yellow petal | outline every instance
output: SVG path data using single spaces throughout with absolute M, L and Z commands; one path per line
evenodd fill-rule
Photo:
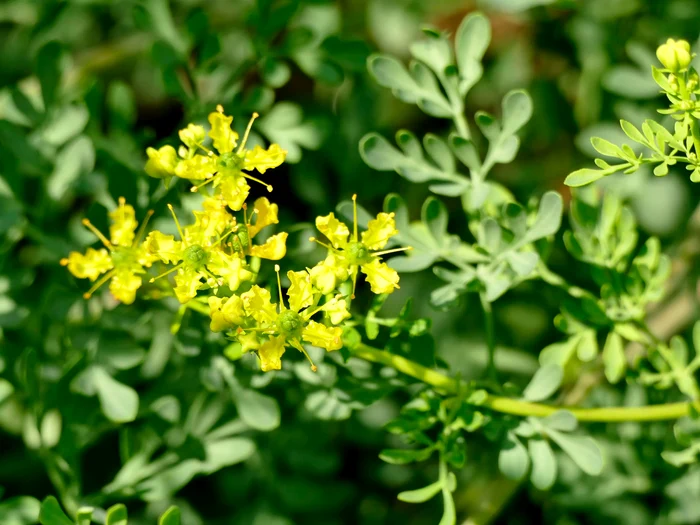
M 69 272 L 79 279 L 87 278 L 94 281 L 102 274 L 113 268 L 113 264 L 108 251 L 103 248 L 96 250 L 89 247 L 84 255 L 78 252 L 71 252 L 67 258 L 62 260 L 62 264 L 66 265 Z
M 256 168 L 261 174 L 265 173 L 267 169 L 271 169 L 277 167 L 283 163 L 286 157 L 287 151 L 282 149 L 278 144 L 271 144 L 267 151 L 257 144 L 252 150 L 246 152 L 244 162 L 243 169 L 249 171 Z
M 199 236 L 208 241 L 213 239 L 214 242 L 218 242 L 218 238 L 226 230 L 235 226 L 235 217 L 228 212 L 226 203 L 222 199 L 216 198 L 206 198 L 202 204 L 203 211 L 194 211 L 195 219 L 194 227 L 199 230 Z
M 342 329 L 338 327 L 328 327 L 312 320 L 308 322 L 302 333 L 303 340 L 315 346 L 326 349 L 328 351 L 342 349 Z
M 285 351 L 285 340 L 284 336 L 280 336 L 276 337 L 271 337 L 259 347 L 258 352 L 260 360 L 260 365 L 263 372 L 274 370 L 281 370 L 282 367 L 281 358 Z
M 175 174 L 175 169 L 179 161 L 176 151 L 172 146 L 166 145 L 157 150 L 151 147 L 147 148 L 146 152 L 148 157 L 148 160 L 145 166 L 145 170 L 148 175 L 155 178 L 163 178 L 171 176 Z
M 110 237 L 111 243 L 115 245 L 127 247 L 131 245 L 135 236 L 135 231 L 138 225 L 135 216 L 134 208 L 130 205 L 126 204 L 120 199 L 119 207 L 108 214 L 113 224 L 110 227 Z
M 197 291 L 202 285 L 200 273 L 191 268 L 183 267 L 178 270 L 174 280 L 176 284 L 174 291 L 179 302 L 183 304 L 196 297 Z
M 240 295 L 244 303 L 246 314 L 252 317 L 259 323 L 267 323 L 271 324 L 275 322 L 277 315 L 275 305 L 271 301 L 271 295 L 269 291 L 254 284 L 251 289 Z
M 167 264 L 177 263 L 181 260 L 182 244 L 180 241 L 176 241 L 173 235 L 166 235 L 159 231 L 155 230 L 149 233 L 144 243 L 145 247 L 150 255 L 158 257 L 161 261 Z
M 361 266 L 362 272 L 366 274 L 367 281 L 370 283 L 371 291 L 376 294 L 389 293 L 398 288 L 399 276 L 397 272 L 389 267 L 377 258 L 375 258 L 369 263 Z
M 246 268 L 246 264 L 244 259 L 236 254 L 232 255 L 227 254 L 219 250 L 213 250 L 209 255 L 209 259 L 207 263 L 207 268 L 214 274 L 222 278 L 233 292 L 238 289 L 242 282 L 251 280 L 254 274 Z
M 120 271 L 118 270 L 111 279 L 110 282 L 109 288 L 112 294 L 115 298 L 123 303 L 128 305 L 134 303 L 136 292 L 142 283 L 141 277 L 128 270 L 124 271 Z
M 255 223 L 248 226 L 249 235 L 252 239 L 260 230 L 269 225 L 276 224 L 279 222 L 278 217 L 278 204 L 271 204 L 266 197 L 259 197 L 254 203 L 253 208 L 253 212 L 255 215 Z
M 298 271 L 300 272 L 289 271 L 286 276 L 290 279 L 291 285 L 287 292 L 289 300 L 290 309 L 297 312 L 313 303 L 313 288 L 311 283 L 310 276 L 306 271 Z
M 351 317 L 351 315 L 347 308 L 347 303 L 344 298 L 338 300 L 334 299 L 325 304 L 323 310 L 330 320 L 332 324 L 336 325 L 340 323 L 345 319 Z
M 340 249 L 346 245 L 349 234 L 349 230 L 347 226 L 336 218 L 332 212 L 329 215 L 317 217 L 315 223 L 318 230 L 329 239 L 333 246 Z
M 228 298 L 220 298 L 212 295 L 208 299 L 211 320 L 210 327 L 212 331 L 217 332 L 234 328 L 243 324 L 245 316 L 243 304 L 243 300 L 238 296 L 234 295 Z
M 214 183 L 220 195 L 231 209 L 238 212 L 242 207 L 249 194 L 250 187 L 243 176 L 237 175 L 227 175 L 217 179 Z
M 398 231 L 395 226 L 394 213 L 382 213 L 378 214 L 376 218 L 368 222 L 368 230 L 361 233 L 362 243 L 366 245 L 369 250 L 377 250 L 383 248 L 387 243 L 390 238 L 398 233 Z
M 326 259 L 309 270 L 312 285 L 324 295 L 333 292 L 337 287 L 341 283 L 348 279 L 349 273 L 347 269 L 335 255 L 329 255 Z
M 212 140 L 214 146 L 220 154 L 231 152 L 237 146 L 238 134 L 230 128 L 233 118 L 234 117 L 226 116 L 221 112 L 217 112 L 210 113 L 208 117 L 211 128 L 209 132 L 209 136 Z
M 211 177 L 217 170 L 216 162 L 214 158 L 203 155 L 195 155 L 193 158 L 181 160 L 174 170 L 174 175 L 184 179 L 193 180 L 203 180 Z
M 263 245 L 253 246 L 251 248 L 250 254 L 257 257 L 272 260 L 280 260 L 286 255 L 286 240 L 288 235 L 286 232 L 282 232 L 268 238 Z
M 187 127 L 179 131 L 179 136 L 181 141 L 190 148 L 194 148 L 200 144 L 204 141 L 206 135 L 205 131 L 203 127 L 199 125 L 195 125 L 190 123 Z

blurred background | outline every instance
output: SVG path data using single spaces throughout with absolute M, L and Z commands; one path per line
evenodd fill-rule
M 138 300 L 132 307 L 118 306 L 105 291 L 86 303 L 80 295 L 87 289 L 57 264 L 69 251 L 91 245 L 95 238 L 79 224 L 85 216 L 105 232 L 107 213 L 122 195 L 137 208 L 137 217 L 154 208 L 156 228 L 173 229 L 164 205 L 171 201 L 185 214 L 199 204 L 182 183 L 167 188 L 144 174 L 145 148 L 177 143 L 177 131 L 189 122 L 201 123 L 221 103 L 241 132 L 254 110 L 262 114 L 254 128 L 253 142 L 277 142 L 288 151 L 288 163 L 269 173 L 284 230 L 290 232 L 289 267 L 312 264 L 320 254 L 306 241 L 316 214 L 326 214 L 355 192 L 366 209 L 376 214 L 389 191 L 401 193 L 415 219 L 429 190 L 391 173 L 373 171 L 359 158 L 358 140 L 372 130 L 390 137 L 399 129 L 447 134 L 449 125 L 397 100 L 367 75 L 366 57 L 377 50 L 408 60 L 408 48 L 426 24 L 451 33 L 469 11 L 483 10 L 491 21 L 494 36 L 485 58 L 485 75 L 468 98 L 467 117 L 480 109 L 498 113 L 505 92 L 524 87 L 534 99 L 534 116 L 522 133 L 523 144 L 516 160 L 491 172 L 523 203 L 551 188 L 570 198 L 563 181 L 569 172 L 592 163 L 591 135 L 621 141 L 620 117 L 638 125 L 664 103 L 650 74 L 655 48 L 669 36 L 697 42 L 700 6 L 696 0 L 434 0 L 285 1 L 265 0 L 3 0 L 0 9 L 0 524 L 29 524 L 38 499 L 54 493 L 64 505 L 127 503 L 134 523 L 150 523 L 171 502 L 179 505 L 188 524 L 436 524 L 441 501 L 415 506 L 395 500 L 397 492 L 423 486 L 435 478 L 436 464 L 388 465 L 377 459 L 378 450 L 397 443 L 382 427 L 410 397 L 405 389 L 391 389 L 393 377 L 380 378 L 389 386 L 374 397 L 366 392 L 373 379 L 368 367 L 350 371 L 329 366 L 327 375 L 309 376 L 303 363 L 293 361 L 278 375 L 260 375 L 253 360 L 242 359 L 221 370 L 222 339 L 208 331 L 206 321 L 190 312 L 175 337 L 169 332 L 178 308 L 169 302 Z M 642 426 L 632 424 L 592 427 L 609 461 L 602 478 L 592 479 L 561 462 L 559 483 L 547 494 L 503 478 L 497 470 L 497 453 L 481 435 L 470 440 L 456 498 L 459 520 L 465 524 L 700 524 L 700 471 L 675 469 L 658 458 L 670 425 Z M 465 378 L 480 377 L 486 362 L 481 310 L 475 295 L 450 312 L 435 311 L 423 300 L 438 282 L 430 271 L 405 275 L 383 311 L 394 314 L 413 296 L 413 317 L 432 319 L 432 334 L 421 341 Z M 516 384 L 525 384 L 536 369 L 539 350 L 560 336 L 551 323 L 559 308 L 559 293 L 535 283 L 525 283 L 495 304 L 500 371 Z M 658 179 L 650 171 L 606 181 L 634 209 L 642 235 L 657 235 L 668 248 L 678 245 L 700 193 L 683 171 Z M 243 418 L 257 430 L 228 428 L 230 442 L 211 457 L 212 430 L 240 420 L 236 401 L 245 396 L 267 419 Z M 126 424 L 117 422 L 104 401 L 126 389 L 138 393 L 139 417 Z M 613 404 L 646 395 L 632 388 L 597 386 L 590 391 L 590 403 Z M 549 264 L 575 283 L 588 285 L 557 241 Z M 470 238 L 459 199 L 442 198 L 451 213 L 450 232 Z M 692 319 L 670 312 L 672 328 L 684 330 Z M 253 187 L 252 196 L 265 195 L 264 187 Z

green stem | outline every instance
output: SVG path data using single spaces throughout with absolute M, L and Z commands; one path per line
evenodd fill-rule
M 639 407 L 582 408 L 554 406 L 530 402 L 499 396 L 489 395 L 481 406 L 506 414 L 521 416 L 545 417 L 563 409 L 572 413 L 581 422 L 598 422 L 659 421 L 676 419 L 688 415 L 691 403 L 685 402 Z M 350 350 L 355 357 L 389 366 L 403 373 L 450 394 L 457 394 L 460 386 L 459 381 L 400 356 L 362 344 Z
M 555 406 L 529 402 L 501 396 L 489 395 L 480 406 L 502 413 L 519 416 L 545 417 L 561 410 L 568 410 L 581 422 L 601 422 L 658 421 L 678 419 L 689 414 L 691 403 L 684 402 L 638 407 L 581 408 L 562 406 Z M 361 343 L 355 347 L 349 349 L 354 357 L 389 366 L 401 372 L 449 394 L 458 395 L 463 389 L 468 387 L 465 383 L 403 357 Z M 190 301 L 187 306 L 203 314 L 208 315 L 208 307 L 196 301 Z
M 495 353 L 496 349 L 495 342 L 494 317 L 493 318 L 492 304 L 488 301 L 483 293 L 480 293 L 479 295 L 484 315 L 485 330 L 488 353 L 487 369 L 486 370 L 488 377 L 497 383 L 497 370 L 495 362 Z
M 540 278 L 549 284 L 562 289 L 563 290 L 573 297 L 579 299 L 586 298 L 597 302 L 598 298 L 590 292 L 584 289 L 569 283 L 562 277 L 550 270 L 543 264 L 541 264 L 538 269 Z

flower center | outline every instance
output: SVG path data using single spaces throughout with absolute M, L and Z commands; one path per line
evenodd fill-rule
M 239 171 L 243 168 L 243 157 L 233 152 L 228 152 L 220 155 L 218 159 L 218 165 L 224 168 Z
M 124 267 L 133 265 L 137 263 L 135 251 L 130 247 L 125 247 L 115 246 L 111 253 L 111 257 L 114 267 Z
M 371 257 L 368 249 L 363 243 L 359 242 L 351 242 L 346 247 L 345 251 L 348 257 L 350 263 L 356 265 L 360 265 L 369 262 Z
M 284 310 L 277 316 L 276 324 L 279 331 L 288 337 L 299 336 L 304 323 L 301 315 L 291 310 Z
M 207 253 L 201 245 L 194 244 L 189 246 L 185 250 L 183 260 L 190 266 L 197 269 L 204 265 L 207 260 Z

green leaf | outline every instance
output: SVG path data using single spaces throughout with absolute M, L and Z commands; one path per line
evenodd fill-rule
M 27 496 L 16 496 L 0 502 L 0 522 L 4 525 L 34 525 L 39 518 L 41 506 L 40 502 L 35 498 Z
M 174 506 L 171 506 L 162 514 L 158 521 L 158 525 L 181 525 L 181 513 L 178 507 Z
M 59 409 L 54 409 L 49 411 L 43 416 L 40 429 L 41 441 L 44 447 L 48 449 L 55 447 L 60 440 L 62 428 L 62 418 Z
M 243 421 L 255 429 L 262 431 L 270 431 L 280 426 L 281 417 L 280 410 L 277 400 L 251 389 L 242 388 L 237 390 L 234 399 L 239 415 Z
M 39 517 L 39 522 L 43 525 L 75 525 L 65 514 L 55 497 L 49 496 L 42 502 Z
M 563 378 L 563 369 L 559 366 L 555 364 L 547 364 L 538 369 L 532 379 L 523 392 L 523 398 L 529 401 L 542 401 L 550 397 L 560 386 Z
M 567 186 L 574 187 L 581 187 L 596 181 L 607 175 L 606 171 L 587 168 L 583 168 L 570 173 L 566 178 L 564 182 Z
M 570 412 L 566 410 L 557 410 L 557 411 L 540 420 L 541 424 L 548 428 L 565 432 L 570 432 L 576 429 L 578 425 L 578 422 L 575 416 Z
M 435 448 L 431 447 L 423 449 L 387 449 L 380 451 L 379 458 L 384 461 L 391 464 L 400 465 L 427 460 L 432 454 Z
M 591 143 L 595 150 L 600 154 L 612 157 L 624 159 L 625 155 L 620 147 L 605 139 L 598 137 L 591 137 Z
M 57 201 L 64 197 L 69 188 L 75 183 L 80 176 L 91 173 L 95 164 L 95 151 L 91 140 L 84 136 L 80 136 L 70 143 L 57 154 L 56 161 L 56 165 L 54 170 L 48 179 L 46 189 L 47 193 L 53 200 Z
M 628 137 L 637 142 L 649 146 L 648 142 L 644 136 L 634 125 L 627 121 L 621 119 L 620 124 L 622 129 Z
M 374 54 L 369 57 L 367 62 L 369 72 L 381 86 L 389 88 L 396 97 L 407 103 L 417 104 L 423 111 L 433 116 L 445 118 L 451 117 L 453 113 L 451 105 L 442 93 L 434 75 L 427 66 L 419 62 L 412 62 L 409 73 L 406 69 L 398 60 L 387 55 Z
M 106 514 L 105 525 L 128 525 L 128 516 L 126 507 L 122 504 L 116 504 L 108 509 Z
M 287 151 L 286 161 L 290 163 L 298 163 L 302 157 L 302 149 L 315 150 L 319 148 L 323 140 L 323 134 L 320 127 L 312 121 L 305 120 L 302 108 L 297 104 L 289 102 L 281 102 L 274 105 L 257 123 L 257 127 L 270 141 L 278 144 Z
M 441 34 L 435 35 L 430 32 L 425 32 L 428 38 L 410 45 L 410 51 L 414 58 L 423 62 L 439 75 L 442 75 L 446 68 L 453 63 L 451 47 L 447 39 Z
M 502 134 L 506 136 L 514 134 L 528 122 L 532 115 L 533 109 L 532 100 L 528 93 L 522 90 L 517 90 L 508 92 L 503 100 L 502 105 L 503 114 L 502 117 Z
M 93 517 L 94 509 L 93 507 L 80 507 L 76 512 L 76 525 L 90 525 Z
M 440 157 L 443 161 L 433 164 L 424 158 L 420 145 L 411 133 L 401 129 L 397 134 L 397 143 L 405 150 L 401 152 L 381 136 L 375 133 L 369 133 L 362 138 L 359 145 L 360 155 L 367 165 L 379 171 L 395 171 L 411 182 L 449 182 L 456 183 L 456 187 L 448 194 L 461 193 L 468 183 L 468 179 L 463 175 L 455 171 L 455 161 L 444 160 L 446 151 L 437 144 L 434 139 L 430 139 L 426 136 L 425 140 L 431 143 L 432 154 L 438 154 L 436 148 L 440 148 Z M 446 172 L 445 167 L 452 168 Z
M 14 392 L 14 388 L 12 384 L 4 378 L 0 378 L 0 405 L 11 396 Z
M 60 60 L 62 53 L 62 48 L 61 44 L 55 41 L 50 41 L 39 50 L 36 61 L 36 73 L 40 83 L 45 112 L 49 110 L 53 105 L 61 78 L 61 71 Z
M 460 24 L 455 35 L 455 53 L 461 79 L 460 84 L 460 95 L 465 96 L 468 91 L 481 77 L 483 73 L 481 62 L 491 39 L 491 27 L 488 19 L 482 13 L 472 13 L 465 17 Z
M 530 479 L 534 486 L 541 490 L 547 490 L 552 487 L 556 479 L 557 471 L 556 459 L 553 450 L 547 441 L 542 439 L 530 439 L 528 442 L 528 449 L 532 464 Z
M 605 368 L 605 374 L 608 381 L 613 384 L 617 383 L 624 376 L 626 368 L 626 360 L 622 338 L 617 332 L 610 332 L 606 340 L 602 355 Z
M 525 236 L 526 242 L 533 242 L 537 240 L 554 234 L 560 229 L 563 209 L 563 200 L 557 192 L 551 191 L 544 194 L 540 202 L 537 215 L 534 223 L 528 230 Z
M 598 475 L 602 472 L 603 466 L 603 459 L 600 449 L 597 444 L 592 438 L 585 436 L 572 436 L 553 430 L 549 430 L 548 434 L 574 462 L 582 471 L 590 475 Z
M 422 503 L 431 499 L 441 491 L 442 487 L 442 482 L 439 480 L 431 484 L 422 488 L 408 491 L 404 491 L 398 494 L 397 497 L 400 501 L 411 503 Z
M 513 432 L 509 432 L 502 448 L 499 454 L 498 462 L 499 470 L 508 478 L 514 480 L 519 480 L 524 477 L 529 467 L 529 458 L 527 450 Z
M 138 413 L 139 401 L 139 397 L 136 391 L 130 387 L 116 380 L 103 368 L 98 365 L 93 368 L 92 380 L 98 396 L 103 414 L 110 420 L 116 423 L 126 423 L 135 420 Z

